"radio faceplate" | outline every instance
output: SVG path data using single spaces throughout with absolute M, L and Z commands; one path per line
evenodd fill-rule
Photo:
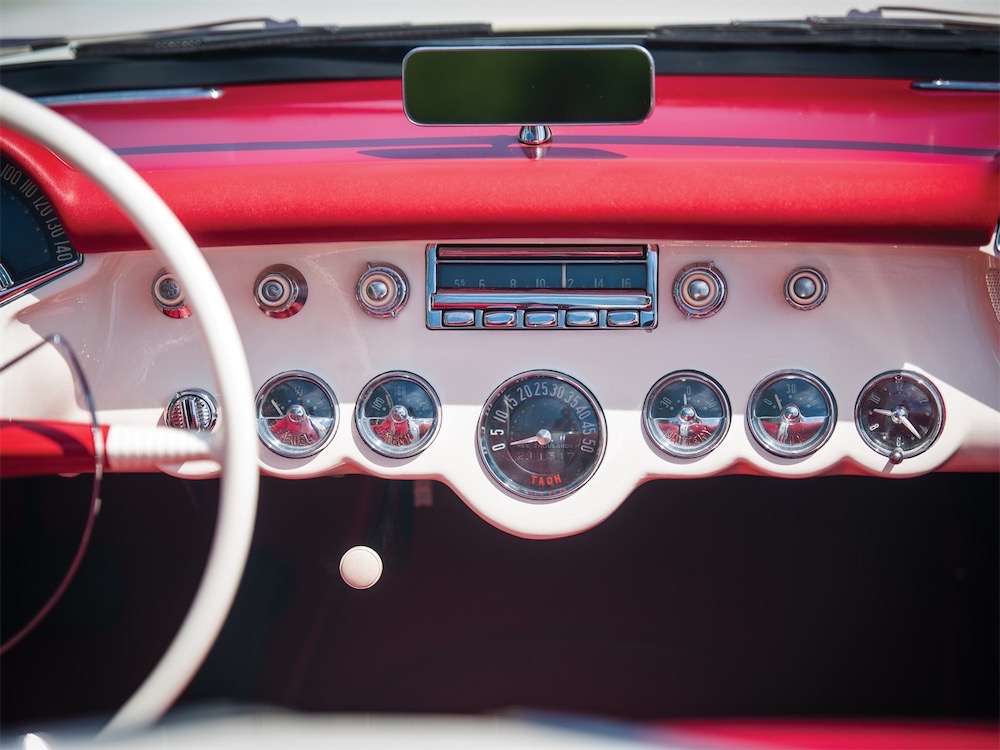
M 435 329 L 563 329 L 654 328 L 657 323 L 657 247 L 653 245 L 478 245 L 440 244 L 427 247 L 427 281 L 426 294 L 427 328 Z

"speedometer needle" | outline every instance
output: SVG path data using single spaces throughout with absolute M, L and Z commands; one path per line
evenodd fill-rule
M 536 443 L 544 448 L 546 446 L 551 442 L 552 438 L 551 432 L 546 429 L 540 429 L 537 434 L 532 436 L 508 443 L 511 446 L 517 446 L 532 443 Z

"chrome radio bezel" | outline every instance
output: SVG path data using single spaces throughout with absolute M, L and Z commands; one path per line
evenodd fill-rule
M 426 326 L 431 330 L 591 330 L 596 329 L 649 330 L 657 326 L 658 245 L 633 243 L 589 245 L 577 244 L 487 244 L 436 243 L 426 246 Z M 522 265 L 563 263 L 582 264 L 643 264 L 645 268 L 645 290 L 613 289 L 606 290 L 530 289 L 526 288 L 513 290 L 468 288 L 438 289 L 438 270 L 449 263 Z M 504 325 L 490 325 L 488 321 L 493 313 L 513 313 L 513 321 Z M 531 325 L 533 313 L 554 312 L 554 321 L 545 325 Z M 588 316 L 566 314 L 593 310 L 596 314 L 596 322 L 580 325 L 573 320 L 586 320 Z M 462 323 L 448 324 L 446 313 L 450 313 Z

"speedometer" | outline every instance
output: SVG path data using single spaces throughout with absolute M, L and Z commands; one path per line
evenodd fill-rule
M 0 161 L 0 304 L 11 300 L 79 265 L 83 258 L 72 246 L 53 205 L 35 181 L 14 163 L 4 159 Z
M 502 384 L 491 396 L 484 407 L 479 424 L 480 451 L 485 467 L 501 485 L 521 497 L 537 500 L 551 500 L 573 492 L 589 480 L 600 464 L 605 446 L 605 421 L 600 407 L 593 395 L 579 382 L 563 374 L 551 371 L 532 371 L 517 376 Z

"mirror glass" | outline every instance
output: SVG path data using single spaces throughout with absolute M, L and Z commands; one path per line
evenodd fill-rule
M 403 98 L 406 115 L 412 122 L 422 125 L 540 125 L 637 123 L 645 120 L 651 112 L 653 104 L 653 60 L 646 49 L 634 45 L 572 47 L 526 47 L 418 48 L 411 51 L 403 61 Z

